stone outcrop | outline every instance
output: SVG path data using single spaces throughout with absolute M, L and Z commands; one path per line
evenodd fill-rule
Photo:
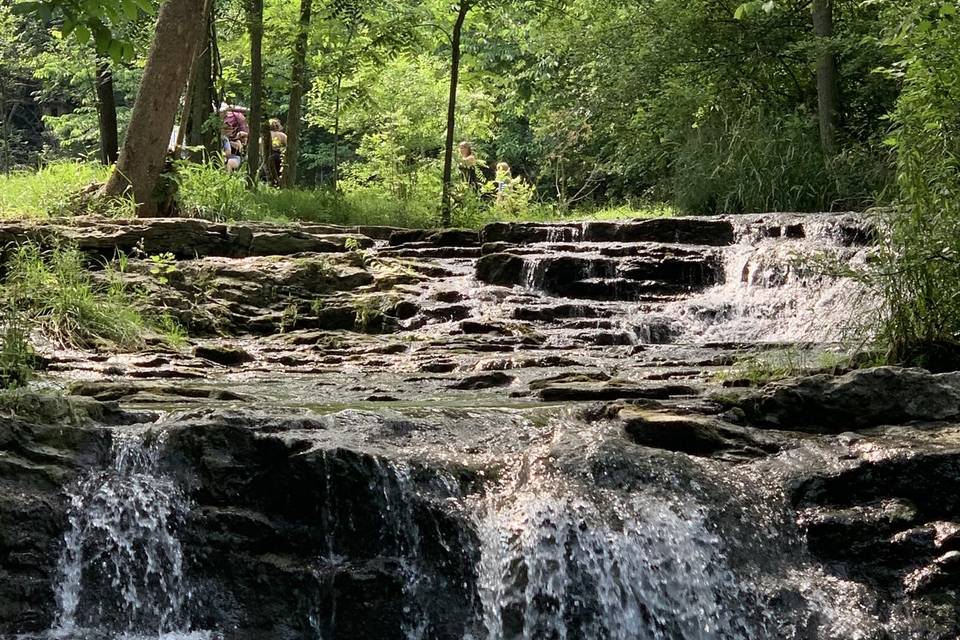
M 932 374 L 924 370 L 882 367 L 855 371 L 843 376 L 821 375 L 774 383 L 737 401 L 749 420 L 760 425 L 819 433 L 852 431 L 880 425 L 900 424 L 911 421 L 936 421 L 960 418 L 960 373 Z

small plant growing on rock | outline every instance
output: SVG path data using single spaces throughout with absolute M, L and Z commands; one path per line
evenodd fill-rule
M 383 324 L 383 320 L 388 317 L 387 313 L 396 302 L 394 298 L 390 296 L 374 295 L 372 296 L 358 297 L 354 299 L 353 304 L 355 312 L 355 327 L 357 331 L 364 332 L 368 332 L 376 324 Z
M 175 254 L 166 251 L 165 253 L 152 255 L 149 258 L 151 265 L 150 272 L 158 281 L 162 285 L 168 284 L 169 280 L 169 276 L 177 272 L 176 259 Z

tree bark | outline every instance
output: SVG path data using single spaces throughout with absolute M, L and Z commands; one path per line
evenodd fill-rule
M 251 99 L 248 120 L 250 138 L 247 143 L 248 157 L 248 173 L 252 186 L 257 187 L 262 163 L 262 148 L 258 141 L 261 131 L 261 123 L 263 119 L 262 54 L 263 24 L 263 0 L 249 0 L 248 15 L 248 27 L 250 38 L 250 44 L 251 62 L 250 66 L 251 78 Z
M 171 133 L 175 122 L 180 98 L 185 86 L 193 57 L 202 40 L 205 21 L 202 17 L 205 0 L 168 0 L 161 5 L 155 29 L 155 33 L 134 107 L 128 131 L 116 167 L 102 191 L 103 196 L 118 197 L 129 193 L 133 195 L 141 217 L 156 216 L 158 203 L 155 199 L 155 191 L 162 171 Z
M 830 40 L 834 35 L 833 0 L 813 0 L 812 6 L 814 34 L 822 48 L 817 57 L 816 66 L 818 105 L 818 117 L 822 150 L 828 158 L 834 155 L 836 148 L 837 113 L 836 94 L 836 58 L 830 47 Z
M 105 165 L 112 165 L 117 161 L 119 153 L 117 117 L 115 96 L 112 72 L 108 61 L 102 58 L 97 58 L 95 86 L 96 90 L 100 139 L 100 162 Z
M 214 112 L 214 95 L 210 22 L 209 16 L 206 28 L 206 37 L 198 56 L 194 78 L 191 82 L 193 89 L 193 97 L 191 101 L 191 110 L 187 135 L 187 143 L 189 147 L 205 149 L 211 155 L 219 149 L 218 140 L 219 132 L 215 130 L 208 130 L 206 126 Z
M 461 0 L 457 17 L 452 34 L 451 72 L 447 119 L 441 202 L 441 225 L 450 226 L 452 213 L 451 199 L 453 151 L 454 145 L 456 108 L 461 52 L 461 38 L 462 28 L 471 5 L 468 0 Z
M 301 0 L 299 29 L 296 42 L 292 64 L 292 71 L 286 131 L 287 139 L 283 173 L 283 186 L 289 188 L 295 187 L 297 181 L 300 138 L 302 97 L 305 91 L 307 65 L 306 60 L 309 41 L 309 29 L 312 11 L 312 0 Z
M 340 136 L 340 124 L 341 96 L 343 75 L 340 71 L 337 78 L 336 88 L 334 124 L 332 186 L 334 191 L 338 191 L 339 175 Z

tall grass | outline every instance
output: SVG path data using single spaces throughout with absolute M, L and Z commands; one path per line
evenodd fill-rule
M 176 177 L 178 202 L 183 215 L 218 221 L 250 221 L 323 223 L 349 226 L 380 225 L 410 228 L 431 228 L 439 225 L 439 195 L 426 183 L 401 200 L 374 184 L 356 186 L 339 193 L 318 189 L 276 189 L 262 185 L 252 191 L 241 173 L 229 174 L 216 165 L 182 162 L 177 165 Z M 0 177 L 0 218 L 36 218 L 87 213 L 126 217 L 134 215 L 130 201 L 79 204 L 75 194 L 108 177 L 109 169 L 93 163 L 55 163 L 34 172 L 22 172 Z M 561 213 L 553 204 L 536 201 L 532 188 L 518 189 L 509 198 L 497 200 L 492 192 L 479 197 L 471 192 L 461 194 L 452 221 L 455 227 L 477 228 L 494 221 L 543 221 L 602 219 L 623 219 L 675 215 L 674 208 L 656 204 L 621 204 L 580 209 Z
M 61 162 L 47 165 L 34 172 L 18 172 L 6 175 L 0 175 L 0 218 L 47 217 L 74 213 L 70 195 L 79 192 L 93 183 L 106 181 L 110 169 L 95 163 Z
M 343 193 L 309 189 L 279 189 L 263 186 L 251 192 L 244 177 L 226 172 L 214 165 L 181 163 L 177 172 L 179 202 L 184 214 L 219 221 L 241 221 L 304 222 L 343 225 L 381 225 L 412 228 L 430 228 L 439 225 L 439 196 L 426 187 L 401 199 L 374 185 L 353 188 Z M 624 219 L 673 215 L 676 211 L 663 205 L 620 205 L 613 207 L 577 210 L 562 216 L 553 205 L 532 200 L 497 201 L 491 193 L 488 197 L 480 197 L 468 191 L 459 195 L 452 222 L 455 227 L 477 228 L 494 221 L 542 221 L 598 219 Z
M 0 314 L 0 389 L 14 388 L 25 384 L 32 378 L 34 369 L 37 364 L 36 355 L 30 343 L 29 329 L 26 324 L 19 309 L 7 304 Z
M 35 331 L 60 345 L 79 348 L 111 347 L 130 349 L 139 348 L 153 328 L 137 307 L 135 297 L 125 286 L 119 274 L 110 277 L 107 284 L 97 284 L 85 265 L 83 256 L 76 248 L 59 246 L 44 250 L 31 242 L 14 247 L 7 256 L 6 271 L 2 291 L 7 301 Z

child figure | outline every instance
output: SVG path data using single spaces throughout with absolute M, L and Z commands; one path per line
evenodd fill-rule
M 506 162 L 500 161 L 496 167 L 496 175 L 495 180 L 497 188 L 497 195 L 498 199 L 509 189 L 513 181 L 511 166 Z

